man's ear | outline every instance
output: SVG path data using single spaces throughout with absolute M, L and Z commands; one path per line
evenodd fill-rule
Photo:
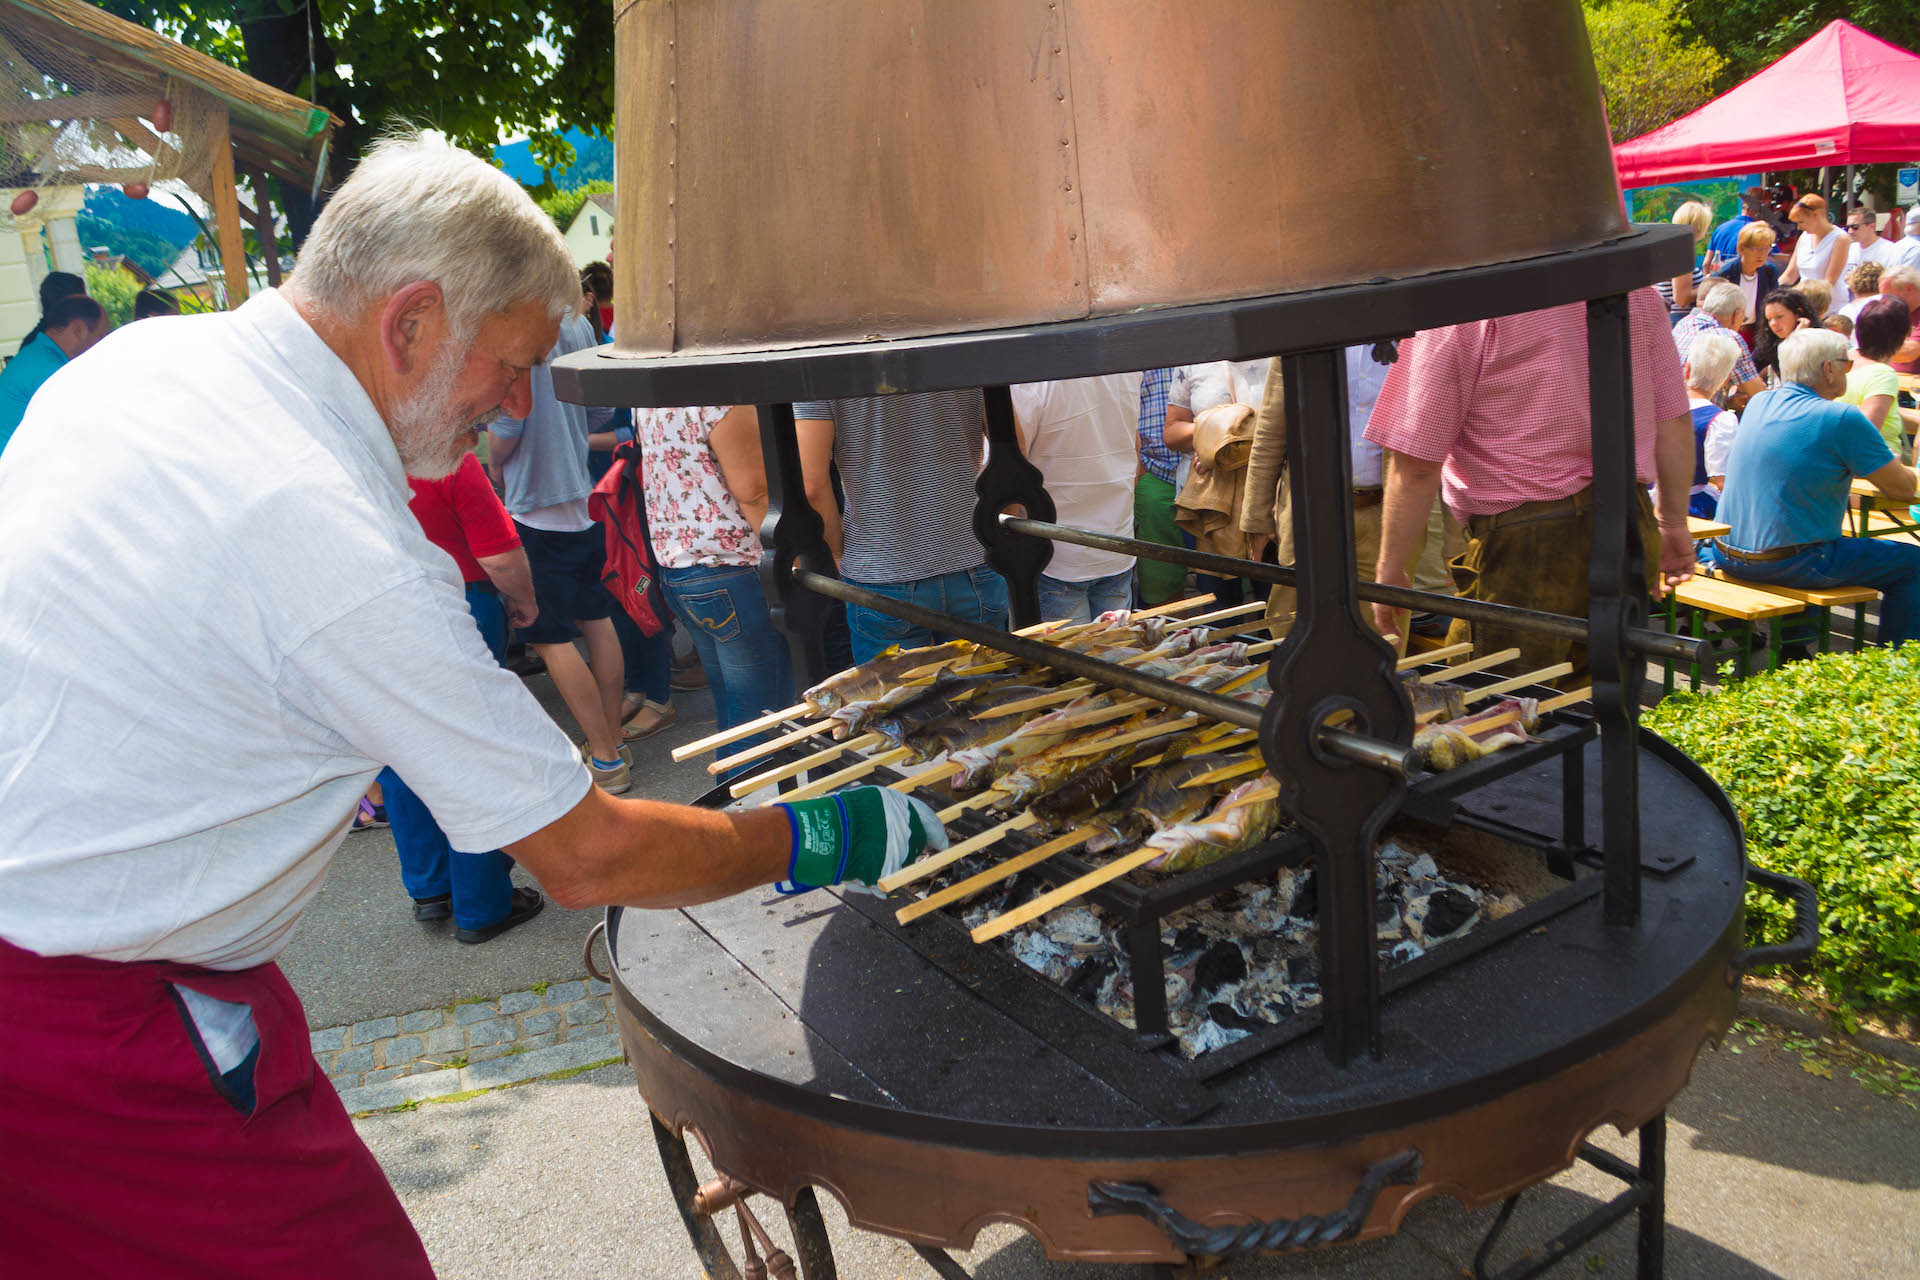
M 383 351 L 393 372 L 403 375 L 410 374 L 422 352 L 429 349 L 446 330 L 444 301 L 440 286 L 428 280 L 408 284 L 389 298 L 381 312 L 380 329 Z

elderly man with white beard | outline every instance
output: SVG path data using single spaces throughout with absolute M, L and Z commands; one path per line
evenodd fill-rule
M 0 984 L 0 1184 L 7 1188 L 5 1253 L 18 1275 L 426 1277 L 432 1273 L 417 1236 L 311 1053 L 303 1010 L 273 961 L 315 891 L 368 783 L 383 764 L 405 777 L 459 850 L 506 849 L 562 905 L 685 906 L 784 879 L 796 889 L 850 880 L 870 883 L 945 838 L 926 806 L 875 788 L 731 815 L 612 796 L 591 784 L 579 753 L 517 680 L 494 664 L 467 610 L 458 571 L 409 514 L 407 478 L 447 475 L 496 414 L 526 415 L 529 375 L 581 294 L 554 225 L 504 174 L 439 142 L 401 137 L 374 146 L 318 219 L 288 283 L 227 314 L 158 319 L 124 329 L 44 384 L 0 463 Z

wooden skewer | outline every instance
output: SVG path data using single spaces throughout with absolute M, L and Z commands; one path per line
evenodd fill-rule
M 1192 712 L 1169 720 L 1147 725 L 1114 737 L 1100 738 L 1063 753 L 1067 758 L 1104 753 L 1117 748 L 1179 732 L 1179 720 L 1196 718 Z
M 1007 821 L 951 846 L 940 853 L 923 858 L 876 882 L 876 887 L 887 892 L 931 875 L 960 860 L 992 845 L 1009 835 L 1037 824 L 1039 818 L 1029 810 Z
M 930 767 L 918 773 L 908 776 L 888 785 L 892 789 L 905 793 L 926 785 L 931 785 L 962 771 L 962 766 L 958 763 L 950 760 Z
M 987 941 L 1035 919 L 1097 887 L 1164 856 L 1165 850 L 1145 848 L 1123 856 L 1108 864 L 1079 877 L 1037 897 L 1020 907 L 988 921 L 971 931 L 972 940 L 978 943 Z
M 1098 827 L 1084 826 L 1026 852 L 1006 860 L 974 876 L 925 897 L 898 912 L 896 918 L 903 925 L 950 903 L 970 896 L 1058 853 L 1081 844 L 1098 832 Z
M 1250 634 L 1271 629 L 1276 620 L 1263 619 L 1255 622 L 1212 631 L 1209 637 L 1209 643 L 1216 643 L 1226 641 L 1242 635 Z
M 971 718 L 975 720 L 994 719 L 1009 715 L 1072 701 L 1093 691 L 1091 681 L 1079 680 L 1043 694 L 1003 704 L 974 714 Z
M 1256 754 L 1250 758 L 1217 768 L 1196 777 L 1181 784 L 1183 789 L 1211 785 L 1218 782 L 1253 774 L 1267 767 L 1264 757 Z
M 1467 705 L 1565 675 L 1573 670 L 1571 662 L 1562 662 L 1470 691 L 1463 700 Z
M 962 800 L 946 809 L 939 812 L 936 816 L 944 827 L 966 813 L 985 806 L 998 798 L 998 794 L 989 790 Z
M 1216 622 L 1245 616 L 1252 613 L 1264 611 L 1268 604 L 1264 599 L 1207 613 L 1183 620 L 1187 627 L 1209 625 Z
M 1471 652 L 1472 642 L 1463 642 L 1459 644 L 1444 647 L 1418 654 L 1410 654 L 1398 661 L 1397 669 L 1402 671 L 1431 663 L 1442 661 Z
M 1205 743 L 1198 749 L 1188 753 L 1187 759 L 1199 755 L 1215 754 L 1257 741 L 1258 735 L 1257 730 L 1240 730 L 1227 736 Z
M 1229 694 L 1251 683 L 1266 673 L 1266 668 L 1256 664 L 1246 672 L 1232 678 L 1216 688 L 1214 692 L 1224 695 Z
M 707 767 L 708 773 L 717 775 L 739 765 L 746 764 L 777 752 L 787 746 L 813 736 L 830 731 L 838 722 L 828 718 L 789 733 L 770 740 L 746 751 L 714 760 Z
M 1520 656 L 1519 648 L 1508 648 L 1421 676 L 1420 681 L 1425 684 L 1438 683 L 1454 676 L 1473 673 L 1494 667 Z
M 1539 713 L 1545 713 L 1561 709 L 1586 700 L 1592 696 L 1592 687 L 1588 686 L 1581 689 L 1562 694 L 1539 703 L 1536 709 Z
M 729 794 L 737 799 L 761 788 L 808 771 L 847 752 L 857 752 L 885 741 L 877 734 L 865 734 L 853 739 L 832 745 L 789 764 L 734 782 L 729 789 Z
M 781 710 L 768 713 L 758 718 L 676 748 L 669 755 L 674 762 L 680 762 L 702 752 L 732 743 L 798 715 L 811 714 L 810 704 L 803 702 Z
M 778 803 L 810 799 L 833 790 L 846 783 L 865 776 L 878 768 L 905 760 L 913 754 L 911 748 L 902 747 L 869 758 L 779 797 Z

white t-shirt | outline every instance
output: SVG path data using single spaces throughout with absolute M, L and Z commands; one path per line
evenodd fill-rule
M 34 952 L 244 968 L 274 957 L 318 886 L 362 793 L 382 763 L 393 765 L 430 808 L 455 849 L 481 851 L 515 842 L 565 814 L 590 784 L 573 746 L 516 678 L 496 665 L 472 622 L 453 560 L 428 542 L 408 509 L 409 490 L 387 428 L 356 378 L 277 292 L 265 292 L 234 313 L 148 320 L 119 330 L 44 384 L 0 461 L 0 841 L 0 938 Z
M 1898 242 L 1891 242 L 1893 253 L 1892 266 L 1906 266 L 1920 269 L 1920 233 L 1906 235 Z
M 1047 492 L 1055 502 L 1058 523 L 1103 533 L 1132 537 L 1141 373 L 1125 373 L 1086 378 L 1014 385 L 1011 394 L 1026 458 L 1042 471 Z M 1062 582 L 1083 582 L 1124 572 L 1134 567 L 1134 556 L 1057 542 L 1044 574 Z
M 1798 264 L 1800 280 L 1824 279 L 1831 254 L 1836 251 L 1846 232 L 1836 227 L 1817 242 L 1810 233 L 1802 232 L 1795 244 L 1794 261 Z M 1842 271 L 1840 279 L 1832 284 L 1833 296 L 1832 307 L 1837 308 L 1852 298 Z
M 1856 242 L 1850 245 L 1847 260 L 1848 271 L 1863 261 L 1875 262 L 1890 268 L 1900 260 L 1898 247 L 1894 242 L 1882 238 L 1874 240 L 1873 244 L 1864 246 Z

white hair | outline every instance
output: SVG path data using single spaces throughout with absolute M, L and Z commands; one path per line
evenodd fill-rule
M 1783 380 L 1812 388 L 1817 384 L 1821 367 L 1830 362 L 1848 360 L 1848 341 L 1842 334 L 1823 328 L 1809 328 L 1794 331 L 1778 347 L 1778 361 Z
M 1910 265 L 1900 265 L 1884 271 L 1880 278 L 1880 290 L 1882 294 L 1890 292 L 1889 286 L 1910 289 L 1920 289 L 1920 269 Z M 1916 206 L 1916 211 L 1920 211 L 1920 206 Z
M 1706 290 L 1702 295 L 1698 304 L 1703 311 L 1723 321 L 1744 309 L 1746 305 L 1743 292 L 1739 286 L 1722 280 Z
M 468 341 L 486 317 L 527 301 L 542 301 L 556 320 L 581 304 L 580 283 L 569 252 L 555 224 L 511 178 L 475 156 L 438 139 L 408 132 L 385 138 L 368 148 L 349 178 L 331 196 L 302 247 L 289 283 L 305 298 L 333 317 L 347 317 L 417 281 L 439 284 L 455 337 Z
M 1697 391 L 1705 398 L 1710 398 L 1719 391 L 1726 382 L 1739 354 L 1738 344 L 1732 334 L 1723 330 L 1695 335 L 1688 348 L 1687 368 L 1689 389 Z

